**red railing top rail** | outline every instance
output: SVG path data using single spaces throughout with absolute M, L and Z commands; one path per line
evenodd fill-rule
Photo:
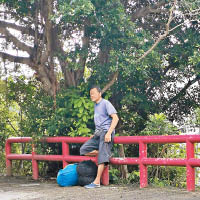
M 114 143 L 117 144 L 132 144 L 142 142 L 147 144 L 150 143 L 185 143 L 188 141 L 194 143 L 200 143 L 200 135 L 156 135 L 152 136 L 115 136 L 114 139 Z M 45 137 L 40 140 L 42 142 L 55 143 L 59 142 L 76 143 L 82 143 L 86 142 L 89 138 L 90 137 L 76 137 L 60 136 L 56 136 L 54 137 Z M 7 141 L 9 143 L 22 143 L 31 142 L 33 138 L 29 137 L 10 137 L 12 138 L 8 138 Z

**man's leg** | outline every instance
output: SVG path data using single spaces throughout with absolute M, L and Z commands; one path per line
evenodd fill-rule
M 93 183 L 96 184 L 100 184 L 101 177 L 104 170 L 104 165 L 105 167 L 104 163 L 100 164 L 99 163 L 98 168 L 97 175 Z
M 84 154 L 86 156 L 97 156 L 98 154 L 98 150 L 92 150 L 94 151 Z
M 103 163 L 101 164 L 99 164 L 98 167 L 97 175 L 94 181 L 90 184 L 85 186 L 85 188 L 91 189 L 94 188 L 99 188 L 100 186 L 101 177 L 104 170 L 104 168 L 105 164 Z
M 96 156 L 98 154 L 98 150 L 97 150 L 99 145 L 99 141 L 93 138 L 92 138 L 86 142 L 81 146 L 80 151 L 80 155 L 91 156 Z
M 92 182 L 96 185 L 100 185 L 101 177 L 103 173 L 105 165 L 105 163 L 109 163 L 109 160 L 111 156 L 111 152 L 112 142 L 108 143 L 106 143 L 104 142 L 104 138 L 105 134 L 102 134 L 100 137 L 99 151 L 98 158 L 98 163 L 102 163 L 100 164 L 98 164 L 98 168 L 97 175 L 94 181 Z

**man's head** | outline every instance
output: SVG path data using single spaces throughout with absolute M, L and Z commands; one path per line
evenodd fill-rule
M 102 98 L 101 95 L 102 95 L 101 90 L 99 86 L 92 86 L 90 89 L 90 97 L 92 101 L 98 103 L 101 99 Z

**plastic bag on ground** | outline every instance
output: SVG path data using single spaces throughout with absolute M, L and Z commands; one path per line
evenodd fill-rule
M 78 184 L 82 186 L 92 183 L 96 177 L 97 173 L 97 166 L 93 161 L 89 160 L 88 160 L 86 161 L 85 161 L 78 163 L 77 169 L 78 177 Z
M 76 162 L 75 164 L 71 164 L 67 165 L 64 169 L 59 170 L 58 174 L 57 175 L 57 183 L 61 186 L 63 187 L 68 186 L 73 186 L 78 185 L 78 181 L 77 166 L 78 165 Z

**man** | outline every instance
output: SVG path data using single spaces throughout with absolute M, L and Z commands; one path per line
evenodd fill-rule
M 115 132 L 115 128 L 117 124 L 119 119 L 118 120 L 117 112 L 111 103 L 107 100 L 103 99 L 101 95 L 102 95 L 101 90 L 98 86 L 93 86 L 90 90 L 90 97 L 93 102 L 95 102 L 94 109 L 95 132 L 88 141 L 81 146 L 80 151 L 80 155 L 93 156 L 97 155 L 98 153 L 98 166 L 97 175 L 93 183 L 89 184 L 84 187 L 90 189 L 100 187 L 100 182 L 101 178 L 105 165 L 107 165 L 111 156 L 111 149 L 113 144 L 113 140 Z

